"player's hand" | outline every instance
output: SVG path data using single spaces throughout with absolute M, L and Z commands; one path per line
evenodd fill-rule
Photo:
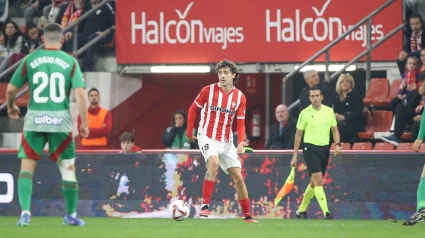
M 89 127 L 86 125 L 81 125 L 80 128 L 80 134 L 83 138 L 87 138 L 89 134 Z
M 341 151 L 341 146 L 337 145 L 335 146 L 334 155 L 336 156 L 340 156 L 342 152 Z
M 419 149 L 421 144 L 422 144 L 423 141 L 419 139 L 416 139 L 412 147 L 412 149 L 414 152 L 418 152 L 419 154 Z
M 297 155 L 294 155 L 290 163 L 291 168 L 294 167 L 296 167 L 298 158 L 297 159 Z
M 17 119 L 19 118 L 20 111 L 18 106 L 14 105 L 13 104 L 13 108 L 8 108 L 8 114 L 10 118 Z
M 247 146 L 249 145 L 245 142 L 240 142 L 237 147 L 237 153 L 240 154 L 238 153 L 243 153 L 245 145 L 246 146 Z
M 187 137 L 187 138 L 190 143 L 194 143 L 197 139 L 195 136 L 190 136 L 192 137 Z

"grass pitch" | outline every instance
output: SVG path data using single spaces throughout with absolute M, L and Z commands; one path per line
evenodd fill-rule
M 177 222 L 170 219 L 131 219 L 109 218 L 83 218 L 88 224 L 84 227 L 69 227 L 61 225 L 63 217 L 32 217 L 30 227 L 15 227 L 18 217 L 4 217 L 0 218 L 0 237 L 9 238 L 19 237 L 40 238 L 56 237 L 61 238 L 72 238 L 121 237 L 141 237 L 170 238 L 174 237 L 185 238 L 220 238 L 224 237 L 243 238 L 253 237 L 258 238 L 277 237 L 282 238 L 286 237 L 331 238 L 359 238 L 363 237 L 372 238 L 376 237 L 389 238 L 423 237 L 425 233 L 425 223 L 420 223 L 412 227 L 402 227 L 402 221 L 395 223 L 385 220 L 376 221 L 362 220 L 262 220 L 258 223 L 245 223 L 242 219 L 228 220 L 200 219 L 188 219 L 181 222 Z

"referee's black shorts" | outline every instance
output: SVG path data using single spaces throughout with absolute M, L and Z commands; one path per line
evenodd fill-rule
M 304 143 L 303 154 L 304 160 L 306 164 L 310 177 L 312 173 L 322 172 L 323 177 L 324 176 L 329 162 L 330 151 L 330 147 L 329 145 L 325 146 L 317 146 L 312 144 L 306 143 Z

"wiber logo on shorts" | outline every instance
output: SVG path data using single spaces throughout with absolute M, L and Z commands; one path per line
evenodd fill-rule
M 47 115 L 44 115 L 40 116 L 35 116 L 34 119 L 34 123 L 38 125 L 61 125 L 63 118 L 57 117 L 52 117 Z

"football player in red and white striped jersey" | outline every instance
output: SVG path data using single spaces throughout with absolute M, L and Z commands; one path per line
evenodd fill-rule
M 205 177 L 203 187 L 203 203 L 201 208 L 200 217 L 208 217 L 209 213 L 208 207 L 215 182 L 219 165 L 226 174 L 230 174 L 234 181 L 236 186 L 239 201 L 243 211 L 246 222 L 258 222 L 252 218 L 250 211 L 250 203 L 246 186 L 241 173 L 241 165 L 237 153 L 241 153 L 246 145 L 244 141 L 245 137 L 245 121 L 246 99 L 244 94 L 233 85 L 239 80 L 236 63 L 227 60 L 223 60 L 218 63 L 215 68 L 218 75 L 219 82 L 204 87 L 193 102 L 189 110 L 187 128 L 186 132 L 188 140 L 193 142 L 198 138 L 198 143 L 206 162 L 207 171 Z M 192 134 L 196 115 L 198 108 L 202 108 L 197 138 Z M 238 143 L 237 149 L 233 146 L 232 123 L 236 116 L 237 121 Z

